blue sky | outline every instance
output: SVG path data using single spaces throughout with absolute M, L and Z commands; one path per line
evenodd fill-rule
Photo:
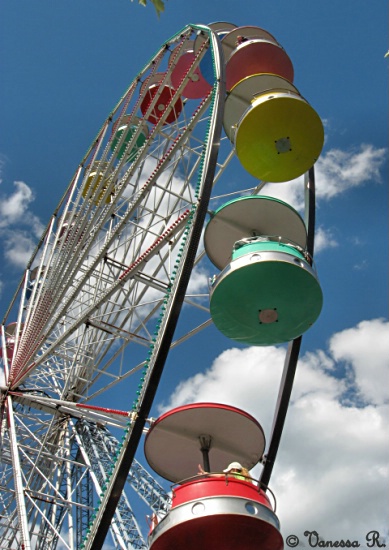
M 388 71 L 387 8 L 380 2 L 299 1 L 194 2 L 167 1 L 165 13 L 158 19 L 151 5 L 145 8 L 125 0 L 40 1 L 16 0 L 3 4 L 0 36 L 2 85 L 0 90 L 2 131 L 0 137 L 0 306 L 4 312 L 34 246 L 84 153 L 106 117 L 133 78 L 162 43 L 188 23 L 227 21 L 240 25 L 258 25 L 275 35 L 293 60 L 296 86 L 320 115 L 325 125 L 325 145 L 317 167 L 317 246 L 316 263 L 324 295 L 324 308 L 318 321 L 304 337 L 301 359 L 286 429 L 272 481 L 279 503 L 279 514 L 285 536 L 293 532 L 302 539 L 304 530 L 318 530 L 325 537 L 360 539 L 371 529 L 384 530 L 388 510 L 387 487 L 387 419 L 388 395 L 385 387 L 389 336 L 387 317 L 388 165 L 387 161 Z M 153 413 L 190 401 L 212 400 L 216 390 L 223 401 L 248 410 L 264 424 L 268 434 L 284 352 L 284 348 L 242 348 L 212 330 L 202 337 L 203 346 L 189 343 L 172 354 Z M 298 207 L 301 203 L 296 186 L 291 185 L 282 197 Z

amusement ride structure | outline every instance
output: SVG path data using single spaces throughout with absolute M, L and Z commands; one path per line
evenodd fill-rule
M 2 362 L 0 436 L 0 548 L 37 549 L 102 549 L 109 530 L 115 548 L 189 549 L 202 548 L 282 550 L 283 543 L 269 482 L 280 440 L 298 358 L 302 334 L 316 321 L 322 307 L 322 294 L 313 262 L 315 211 L 314 164 L 322 149 L 324 137 L 321 119 L 293 84 L 293 63 L 275 37 L 258 27 L 218 23 L 188 26 L 164 43 L 135 79 L 109 115 L 77 169 L 30 260 L 1 325 Z M 237 342 L 260 346 L 288 343 L 272 432 L 266 438 L 258 421 L 244 411 L 223 403 L 187 404 L 151 420 L 150 411 L 169 352 L 213 323 L 225 336 Z M 305 219 L 287 203 L 264 194 L 267 182 L 287 182 L 305 174 Z M 241 163 L 243 182 L 248 173 L 256 186 L 229 195 L 225 183 L 231 161 Z M 206 262 L 217 268 L 206 295 L 189 294 L 188 285 Z M 167 492 L 134 456 L 145 432 L 145 456 L 152 470 L 174 484 Z M 235 460 L 248 470 L 262 462 L 263 466 L 259 481 L 244 475 L 232 477 L 224 469 Z M 117 406 L 118 393 L 134 396 L 126 409 Z M 140 505 L 149 511 L 149 526 L 138 512 Z M 204 473 L 196 474 L 198 462 Z

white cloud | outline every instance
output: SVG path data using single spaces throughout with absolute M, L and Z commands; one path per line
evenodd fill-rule
M 8 232 L 4 245 L 4 256 L 9 262 L 18 267 L 25 268 L 31 256 L 36 244 L 36 240 L 30 238 L 29 234 L 23 231 L 17 230 Z
M 280 374 L 284 360 L 285 353 L 283 348 L 269 347 L 249 347 L 244 349 L 233 348 L 225 351 L 216 359 L 210 369 L 191 378 L 181 383 L 171 397 L 169 403 L 161 406 L 161 411 L 173 408 L 184 403 L 203 401 L 215 401 L 215 396 L 219 396 L 222 401 L 244 409 L 251 414 L 258 415 L 258 404 L 257 400 L 261 402 L 260 411 L 261 424 L 265 422 L 263 417 L 270 410 L 276 399 Z M 270 426 L 271 420 L 270 414 L 265 420 Z M 261 384 L 255 383 L 261 379 Z
M 369 266 L 369 265 L 366 259 L 363 259 L 363 260 L 357 263 L 353 266 L 353 269 L 357 271 L 362 271 L 366 270 Z
M 335 238 L 332 231 L 321 226 L 316 230 L 315 235 L 315 253 L 320 252 L 325 249 L 337 247 L 339 244 Z
M 380 170 L 383 164 L 387 154 L 387 150 L 383 148 L 377 148 L 368 144 L 362 144 L 359 149 L 344 151 L 337 149 L 332 149 L 318 159 L 316 164 L 317 194 L 317 199 L 329 199 L 353 187 L 357 187 L 366 183 L 369 181 L 380 182 L 381 178 Z
M 44 228 L 38 217 L 33 214 L 29 209 L 29 205 L 35 200 L 34 194 L 29 186 L 23 182 L 17 180 L 13 185 L 17 188 L 10 196 L 1 196 L 0 207 L 0 228 L 5 228 L 17 224 L 28 225 L 30 229 L 36 237 L 40 237 Z
M 329 200 L 351 188 L 358 187 L 369 182 L 380 183 L 382 179 L 381 174 L 381 169 L 387 156 L 387 148 L 377 148 L 369 144 L 363 144 L 358 148 L 344 151 L 339 149 L 331 149 L 321 155 L 315 165 L 315 175 L 316 201 Z M 303 184 L 304 176 L 284 183 L 279 184 L 267 184 L 262 192 L 286 201 L 297 209 L 302 210 L 304 206 L 304 189 Z
M 389 324 L 381 319 L 360 322 L 355 328 L 340 332 L 331 338 L 328 351 L 319 350 L 303 355 L 299 361 L 285 428 L 271 483 L 278 502 L 278 514 L 281 522 L 283 535 L 295 534 L 308 546 L 304 531 L 315 530 L 327 540 L 347 539 L 360 541 L 362 547 L 366 533 L 374 529 L 385 535 L 388 509 L 387 483 L 389 477 L 387 459 L 388 396 L 386 392 L 387 378 L 387 358 L 389 354 Z M 208 370 L 180 383 L 166 405 L 160 411 L 191 402 L 218 401 L 242 408 L 258 419 L 269 436 L 285 355 L 284 347 L 229 349 L 216 358 Z M 348 369 L 346 376 L 340 380 L 337 376 L 340 361 L 347 361 Z M 365 401 L 361 406 L 361 395 Z
M 0 205 L 0 227 L 4 227 L 8 225 L 13 224 L 19 221 L 28 209 L 28 206 L 34 199 L 32 191 L 24 182 L 16 181 L 13 185 L 17 188 L 9 197 L 2 197 Z
M 0 199 L 0 234 L 3 244 L 4 256 L 9 262 L 18 267 L 24 267 L 29 259 L 38 239 L 41 235 L 44 228 L 38 217 L 31 212 L 30 205 L 34 200 L 34 195 L 30 187 L 22 181 L 17 181 L 13 183 L 15 188 L 14 192 L 8 195 L 3 195 Z
M 187 294 L 208 293 L 208 286 L 210 274 L 204 269 L 196 265 L 192 271 L 188 287 Z
M 346 538 L 363 540 L 364 535 L 373 528 L 384 534 L 388 509 L 387 485 L 388 481 L 387 456 L 387 407 L 367 406 L 363 408 L 342 406 L 337 400 L 318 393 L 301 398 L 291 409 L 271 484 L 279 501 L 279 513 L 284 535 L 295 534 L 301 539 L 305 530 L 316 530 L 326 539 Z
M 380 319 L 376 319 L 372 321 L 363 321 L 355 327 L 336 334 L 331 338 L 330 345 L 331 352 L 336 361 L 345 361 L 355 374 L 355 384 L 361 396 L 365 401 L 378 405 L 387 402 L 389 397 L 387 384 L 383 383 L 386 377 L 389 354 L 389 324 Z
M 284 201 L 300 211 L 304 210 L 304 176 L 300 177 L 290 181 L 281 183 L 267 183 L 264 187 L 262 193 L 265 195 L 272 196 Z

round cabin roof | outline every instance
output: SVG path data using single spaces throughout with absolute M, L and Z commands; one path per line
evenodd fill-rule
M 145 456 L 152 469 L 166 479 L 176 482 L 195 476 L 198 472 L 198 464 L 203 464 L 203 456 L 201 450 L 201 436 L 210 439 L 209 461 L 211 472 L 221 472 L 233 461 L 238 461 L 245 467 L 250 469 L 259 462 L 263 454 L 265 446 L 265 437 L 261 426 L 251 415 L 235 407 L 216 403 L 197 403 L 182 406 L 167 412 L 157 419 L 151 427 L 146 437 L 145 444 Z
M 230 201 L 219 208 L 211 218 L 206 227 L 204 237 L 204 244 L 207 255 L 213 264 L 219 269 L 224 269 L 231 260 L 232 251 L 234 243 L 241 239 L 256 236 L 278 236 L 297 244 L 303 248 L 306 248 L 307 234 L 304 222 L 296 210 L 286 203 L 276 198 L 258 195 L 242 197 Z

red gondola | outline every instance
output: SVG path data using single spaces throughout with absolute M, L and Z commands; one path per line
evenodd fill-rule
M 152 124 L 156 125 L 165 113 L 167 109 L 169 109 L 166 117 L 164 120 L 164 124 L 171 124 L 178 118 L 182 110 L 183 106 L 182 100 L 179 96 L 172 103 L 172 100 L 176 93 L 176 90 L 168 83 L 162 84 L 165 77 L 165 73 L 157 73 L 154 77 L 147 82 L 146 93 L 140 105 L 140 108 L 143 115 L 147 115 L 147 120 Z M 153 103 L 153 106 L 149 114 L 148 111 Z M 141 87 L 141 93 L 144 89 L 144 86 Z
M 247 413 L 234 407 L 213 403 L 198 403 L 177 408 L 163 415 L 154 422 L 146 438 L 145 445 L 146 458 L 155 471 L 164 477 L 179 484 L 173 488 L 171 510 L 163 519 L 151 527 L 149 535 L 150 550 L 167 550 L 172 548 L 190 550 L 215 550 L 219 549 L 226 550 L 283 550 L 283 543 L 278 519 L 265 492 L 252 479 L 240 474 L 225 473 L 224 467 L 232 460 L 238 460 L 245 468 L 250 469 L 261 459 L 265 445 L 263 430 L 257 421 Z M 203 462 L 206 470 L 212 469 L 213 473 L 193 476 L 199 462 Z

